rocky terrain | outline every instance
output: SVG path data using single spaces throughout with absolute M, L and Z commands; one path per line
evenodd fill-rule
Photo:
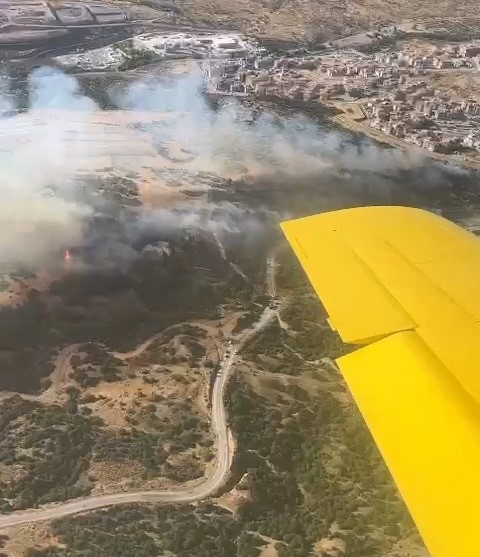
M 238 28 L 244 33 L 253 35 L 270 43 L 299 43 L 320 42 L 348 35 L 405 19 L 432 19 L 433 14 L 437 17 L 457 19 L 478 15 L 476 5 L 464 0 L 457 2 L 450 0 L 435 3 L 431 0 L 422 0 L 418 2 L 408 2 L 377 0 L 262 0 L 247 0 L 233 3 L 226 0 L 197 0 L 193 2 L 179 3 L 183 15 L 193 23 L 222 28 Z

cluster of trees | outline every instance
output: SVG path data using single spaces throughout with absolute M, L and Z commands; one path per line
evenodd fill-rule
M 146 473 L 150 476 L 158 475 L 160 466 L 164 463 L 168 455 L 164 448 L 164 442 L 163 435 L 159 433 L 151 433 L 134 428 L 131 430 L 121 429 L 117 432 L 106 430 L 101 431 L 96 435 L 95 442 L 93 449 L 93 456 L 96 460 L 119 461 L 129 462 L 134 461 L 138 461 L 144 466 Z
M 83 388 L 95 386 L 101 381 L 114 382 L 124 378 L 122 369 L 111 366 L 104 366 L 97 368 L 88 364 L 84 366 L 73 367 L 72 378 Z
M 292 350 L 288 348 L 288 344 L 292 340 L 280 326 L 276 320 L 273 323 L 263 330 L 251 341 L 246 345 L 243 354 L 244 357 L 256 363 L 260 369 L 264 369 L 273 372 L 280 372 L 289 375 L 298 375 L 302 372 L 303 360 Z
M 0 485 L 0 493 L 3 511 L 33 507 L 50 502 L 68 499 L 88 493 L 92 487 L 90 483 L 80 481 L 83 474 L 87 471 L 96 431 L 100 424 L 99 419 L 68 412 L 60 406 L 43 406 L 33 402 L 25 401 L 19 397 L 14 397 L 3 404 L 0 451 L 0 461 L 8 465 L 18 464 L 22 466 L 23 473 L 13 482 L 5 482 Z
M 166 507 L 141 505 L 131 505 L 104 510 L 54 522 L 54 533 L 65 548 L 56 547 L 40 550 L 31 550 L 28 557 L 72 557 L 80 554 L 84 557 L 97 557 L 100 549 L 102 557 L 155 557 L 165 554 L 181 557 L 257 557 L 260 553 L 259 547 L 263 544 L 260 538 L 244 530 L 240 521 L 234 520 L 228 512 L 213 505 L 202 504 L 195 508 L 189 505 Z
M 184 335 L 181 339 L 182 344 L 186 346 L 189 351 L 193 362 L 198 364 L 201 359 L 206 355 L 206 351 L 205 347 L 201 344 L 194 338 L 192 336 Z
M 273 405 L 259 396 L 247 385 L 239 380 L 232 382 L 229 391 L 229 416 L 238 440 L 240 454 L 236 464 L 241 468 L 240 473 L 248 471 L 248 483 L 254 500 L 244 507 L 242 515 L 249 529 L 282 541 L 277 547 L 279 555 L 286 557 L 306 557 L 311 554 L 313 542 L 330 535 L 330 526 L 336 521 L 346 543 L 346 555 L 352 557 L 373 557 L 383 555 L 386 549 L 403 536 L 416 537 L 415 529 L 372 438 L 356 408 L 340 404 L 334 393 L 324 392 L 313 397 L 301 397 L 289 402 L 283 397 L 283 403 Z M 259 459 L 252 459 L 252 451 Z
M 104 346 L 91 342 L 93 343 L 87 343 L 80 347 L 81 354 L 74 354 L 70 360 L 73 370 L 72 378 L 82 387 L 96 386 L 101 381 L 113 382 L 122 379 L 124 375 L 122 368 L 118 366 L 123 366 L 124 362 L 112 356 Z
M 6 465 L 10 465 L 16 463 L 20 455 L 16 455 L 19 447 L 17 440 L 17 436 L 20 425 L 19 418 L 32 413 L 37 406 L 35 403 L 25 400 L 19 396 L 15 396 L 3 401 L 0 408 L 0 462 Z
M 32 552 L 32 557 L 67 557 L 80 553 L 86 557 L 102 551 L 102 555 L 147 556 L 170 552 L 179 557 L 258 557 L 263 542 L 258 534 L 269 536 L 277 540 L 276 548 L 280 557 L 310 557 L 314 542 L 330 535 L 330 527 L 335 521 L 346 544 L 346 557 L 379 557 L 400 537 L 413 535 L 414 529 L 402 504 L 397 496 L 394 486 L 361 418 L 354 408 L 342 406 L 333 394 L 327 392 L 300 400 L 285 399 L 283 403 L 274 405 L 255 394 L 249 386 L 240 380 L 233 380 L 228 393 L 229 417 L 238 439 L 238 453 L 235 465 L 239 475 L 246 474 L 242 487 L 248 487 L 252 500 L 244 504 L 236 518 L 212 506 L 202 505 L 195 509 L 189 506 L 171 507 L 130 506 L 120 509 L 116 508 L 58 521 L 54 526 L 54 533 L 65 547 Z
M 210 425 L 209 421 L 205 415 L 197 410 L 190 401 L 160 399 L 162 403 L 159 407 L 155 402 L 159 402 L 158 396 L 153 395 L 148 404 L 142 406 L 137 404 L 138 408 L 132 407 L 129 411 L 131 425 L 140 424 L 144 430 L 151 429 L 160 434 L 164 441 L 173 442 L 185 448 L 193 448 L 197 444 L 208 446 L 211 439 Z
M 93 449 L 93 458 L 102 461 L 136 461 L 141 463 L 144 468 L 144 477 L 150 479 L 154 477 L 163 476 L 178 481 L 184 481 L 202 476 L 204 472 L 204 464 L 196 458 L 188 456 L 188 451 L 199 446 L 206 450 L 214 444 L 208 421 L 205 417 L 195 412 L 189 404 L 163 400 L 161 406 L 157 405 L 158 397 L 152 397 L 150 402 L 131 412 L 127 416 L 132 428 L 115 431 L 104 429 L 97 432 Z M 176 465 L 170 465 L 167 459 L 169 455 L 180 455 L 175 459 Z
M 310 286 L 306 279 L 306 275 L 291 249 L 282 249 L 277 256 L 277 261 L 280 265 L 277 265 L 275 277 L 276 279 L 276 285 L 280 290 L 285 291 L 290 295 L 294 292 L 297 296 L 309 291 L 310 291 Z
M 67 518 L 53 523 L 54 533 L 66 547 L 62 548 L 57 546 L 41 550 L 31 549 L 27 557 L 72 557 L 76 555 L 81 555 L 85 557 L 96 557 L 100 554 L 104 557 L 158 557 L 159 551 L 158 545 L 152 536 L 153 530 L 152 522 L 153 514 L 149 507 L 137 508 L 133 505 L 127 507 L 95 512 L 71 518 Z
M 184 482 L 202 477 L 204 474 L 204 462 L 201 461 L 199 457 L 191 453 L 187 453 L 175 458 L 172 464 L 165 462 L 162 468 L 162 475 L 171 480 L 177 482 Z
M 123 71 L 137 68 L 159 59 L 159 56 L 153 52 L 148 50 L 141 50 L 135 47 L 132 40 L 130 39 L 116 46 L 116 49 L 121 51 L 126 57 L 124 61 L 118 67 L 119 71 Z
M 171 402 L 168 406 L 168 413 L 164 414 L 161 419 L 161 429 L 166 439 L 170 440 L 172 449 L 176 452 L 181 452 L 184 450 L 194 448 L 198 445 L 203 446 L 211 446 L 212 442 L 212 437 L 209 423 L 205 416 L 195 412 L 190 404 L 181 402 Z
M 332 331 L 326 320 L 326 314 L 317 296 L 311 291 L 307 291 L 305 294 L 296 296 L 295 303 L 288 305 L 282 313 L 282 317 L 297 334 L 294 339 L 287 336 L 284 341 L 299 353 L 307 360 L 315 360 L 325 357 L 336 358 L 347 352 L 338 333 Z
M 242 316 L 238 318 L 232 330 L 232 334 L 236 334 L 253 325 L 257 318 L 257 316 L 255 313 L 247 312 Z
M 169 330 L 150 346 L 146 355 L 141 355 L 139 361 L 147 363 L 174 364 L 188 362 L 193 367 L 198 367 L 201 361 L 206 356 L 206 347 L 198 341 L 206 337 L 205 329 L 185 323 Z M 178 354 L 178 343 L 184 346 L 186 350 L 186 354 Z
M 45 406 L 16 396 L 3 401 L 0 411 L 0 462 L 8 466 L 20 465 L 22 472 L 15 482 L 0 483 L 0 511 L 7 512 L 80 496 L 89 492 L 93 485 L 87 474 L 91 459 L 111 461 L 138 461 L 143 465 L 145 480 L 162 475 L 177 481 L 185 481 L 203 476 L 204 462 L 193 454 L 189 456 L 188 451 L 200 445 L 207 451 L 212 445 L 213 441 L 207 420 L 199 418 L 187 403 L 169 403 L 170 411 L 158 419 L 158 432 L 147 432 L 140 428 L 124 429 L 114 431 L 107 429 L 99 418 L 89 416 L 90 412 L 79 411 L 80 393 L 75 387 L 68 387 L 68 398 L 63 407 L 57 405 Z M 154 415 L 158 406 L 153 401 L 143 408 Z M 167 461 L 168 455 L 176 455 L 174 466 Z

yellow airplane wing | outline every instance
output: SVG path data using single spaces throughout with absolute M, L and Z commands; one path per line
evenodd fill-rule
M 433 557 L 480 557 L 480 342 L 480 239 L 447 220 L 423 210 L 401 207 L 364 207 L 326 213 L 282 223 L 282 228 L 328 314 L 330 323 L 345 342 L 364 346 L 337 360 L 342 373 L 425 542 Z

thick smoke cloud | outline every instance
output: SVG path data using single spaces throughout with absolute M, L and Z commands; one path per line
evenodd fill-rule
M 224 202 L 217 204 L 205 203 L 200 206 L 196 204 L 185 204 L 176 208 L 159 208 L 151 211 L 133 225 L 136 229 L 138 237 L 141 232 L 159 230 L 170 236 L 178 232 L 187 231 L 192 234 L 205 231 L 224 236 L 231 234 L 243 233 L 247 231 L 254 235 L 260 232 L 262 227 L 258 216 L 254 213 L 231 203 Z
M 196 201 L 184 202 L 176 206 L 160 207 L 138 213 L 135 218 L 126 217 L 116 222 L 113 228 L 95 228 L 88 235 L 84 249 L 84 257 L 81 261 L 76 258 L 75 268 L 83 270 L 100 268 L 104 270 L 120 269 L 125 271 L 137 257 L 147 256 L 151 258 L 160 259 L 169 253 L 170 242 L 177 243 L 187 237 L 217 244 L 219 241 L 227 247 L 231 246 L 238 242 L 244 245 L 257 243 L 265 232 L 266 215 L 259 211 L 250 210 L 245 207 L 227 202 Z
M 33 72 L 29 78 L 30 105 L 26 113 L 0 118 L 0 190 L 2 198 L 0 205 L 0 259 L 2 270 L 8 270 L 19 266 L 34 270 L 48 265 L 50 257 L 58 257 L 59 252 L 81 241 L 84 227 L 83 222 L 89 212 L 88 208 L 72 198 L 71 180 L 78 158 L 84 154 L 84 148 L 71 137 L 68 146 L 65 140 L 67 132 L 59 110 L 67 108 L 79 112 L 78 127 L 82 126 L 81 114 L 95 108 L 95 103 L 79 93 L 78 85 L 74 79 L 55 70 L 42 68 Z M 11 98 L 6 96 L 4 88 L 4 95 L 0 97 L 0 106 L 11 112 L 14 108 Z
M 84 112 L 92 111 L 98 108 L 95 102 L 81 93 L 78 82 L 72 76 L 68 76 L 58 70 L 50 68 L 39 68 L 31 73 L 29 77 L 30 103 L 31 110 L 42 109 L 63 109 Z
M 258 113 L 233 101 L 212 108 L 203 94 L 203 77 L 195 72 L 184 78 L 141 80 L 110 90 L 111 102 L 120 109 L 172 113 L 171 117 L 149 127 L 158 147 L 173 141 L 195 156 L 189 164 L 192 171 L 201 170 L 233 178 L 267 179 L 268 183 L 282 180 L 301 187 L 305 182 L 327 184 L 334 177 L 343 181 L 346 187 L 354 186 L 363 172 L 378 174 L 371 182 L 376 187 L 383 188 L 381 176 L 423 167 L 424 158 L 410 156 L 396 149 L 383 149 L 365 140 L 352 141 L 351 137 L 323 126 L 303 116 L 281 118 L 266 111 Z M 62 250 L 88 244 L 92 239 L 86 231 L 93 210 L 80 199 L 75 198 L 72 179 L 81 159 L 95 156 L 101 130 L 96 130 L 96 143 L 77 140 L 92 111 L 99 110 L 94 101 L 82 93 L 76 79 L 50 67 L 33 71 L 28 80 L 30 104 L 26 113 L 8 117 L 15 107 L 8 92 L 10 83 L 0 79 L 0 189 L 2 196 L 0 207 L 0 260 L 4 268 L 21 266 L 35 270 L 58 258 Z M 257 232 L 260 226 L 259 218 L 234 205 L 217 210 L 200 201 L 178 207 L 156 207 L 133 223 L 126 223 L 120 236 L 105 237 L 98 248 L 98 265 L 110 259 L 126 262 L 137 255 L 132 246 L 140 234 L 153 229 L 170 234 L 174 231 L 200 231 L 225 236 L 239 230 Z M 66 110 L 75 111 L 75 130 L 64 123 L 61 113 Z M 163 253 L 165 246 L 156 244 L 152 247 Z
M 254 176 L 275 176 L 307 178 L 325 173 L 334 174 L 340 169 L 352 172 L 367 170 L 394 172 L 422 165 L 425 157 L 405 153 L 397 149 L 385 149 L 366 141 L 353 142 L 342 133 L 321 126 L 305 116 L 281 118 L 264 111 L 258 115 L 233 100 L 214 110 L 207 102 L 202 94 L 203 82 L 201 74 L 194 74 L 171 81 L 151 79 L 135 82 L 126 89 L 116 88 L 111 93 L 111 99 L 118 107 L 130 110 L 148 110 L 160 112 L 173 112 L 178 116 L 156 132 L 160 141 L 175 139 L 197 155 L 196 164 L 199 169 L 235 176 L 246 174 Z

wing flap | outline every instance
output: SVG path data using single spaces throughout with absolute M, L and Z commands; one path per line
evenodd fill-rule
M 359 344 L 366 343 L 395 332 L 414 328 L 416 324 L 377 278 L 372 270 L 361 257 L 356 254 L 338 231 L 308 226 L 300 221 L 289 221 L 281 226 L 307 274 L 309 279 L 328 312 L 333 328 L 337 330 L 344 342 Z M 351 286 L 347 288 L 347 281 Z
M 355 344 L 366 344 L 394 333 L 407 330 L 415 330 L 429 348 L 472 396 L 480 403 L 480 376 L 477 363 L 480 359 L 480 281 L 477 276 L 480 269 L 480 242 L 476 237 L 450 222 L 428 212 L 404 207 L 363 207 L 330 212 L 283 223 L 282 228 L 325 307 L 332 323 L 344 342 Z

